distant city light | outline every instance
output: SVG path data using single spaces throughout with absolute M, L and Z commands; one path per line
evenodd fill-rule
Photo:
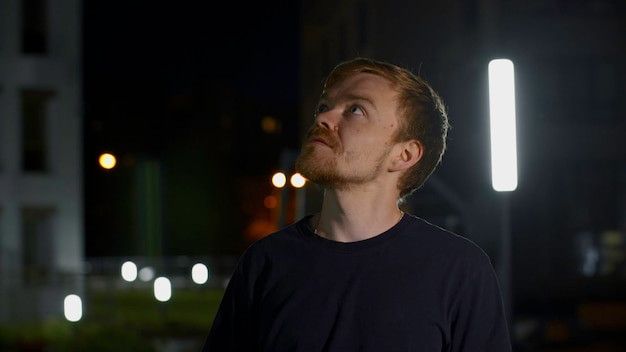
M 280 188 L 284 187 L 286 183 L 286 178 L 285 174 L 281 172 L 276 172 L 272 177 L 272 183 L 275 187 Z
M 299 173 L 296 173 L 291 176 L 290 181 L 291 185 L 296 188 L 300 188 L 304 186 L 306 182 L 305 178 Z
M 277 197 L 273 196 L 274 195 L 269 195 L 264 198 L 264 206 L 269 209 L 274 209 L 278 205 L 278 201 Z
M 153 279 L 155 275 L 155 272 L 153 268 L 148 266 L 144 267 L 145 268 L 140 269 L 138 274 L 140 280 L 145 282 L 149 281 Z
M 82 301 L 79 296 L 74 294 L 69 294 L 71 295 L 66 296 L 64 300 L 64 315 L 67 320 L 71 322 L 75 322 L 79 321 L 82 317 Z
M 117 162 L 115 156 L 109 153 L 104 153 L 100 155 L 99 159 L 99 163 L 101 167 L 108 170 L 114 168 Z
M 124 280 L 130 282 L 135 281 L 137 278 L 137 267 L 135 263 L 131 261 L 127 261 L 122 264 L 121 269 L 121 275 Z
M 203 284 L 207 282 L 209 277 L 209 272 L 207 266 L 201 263 L 197 263 L 193 265 L 191 273 L 192 279 L 196 284 Z
M 515 93 L 514 68 L 513 61 L 506 59 L 491 60 L 488 67 L 489 77 L 490 132 L 491 136 L 491 159 L 492 185 L 493 189 L 499 192 L 514 191 L 517 187 L 517 161 L 516 138 Z
M 266 133 L 276 133 L 280 131 L 280 122 L 274 117 L 270 116 L 266 116 L 262 118 L 261 122 L 261 126 L 262 130 Z
M 154 282 L 154 295 L 157 300 L 163 302 L 169 301 L 171 297 L 171 285 L 170 280 L 164 277 L 158 277 Z

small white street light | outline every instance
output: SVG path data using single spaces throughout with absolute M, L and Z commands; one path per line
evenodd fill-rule
M 67 320 L 71 322 L 76 322 L 81 320 L 83 312 L 82 311 L 82 301 L 79 296 L 74 294 L 70 294 L 65 297 L 64 302 L 64 315 Z
M 121 275 L 124 280 L 128 282 L 131 282 L 136 280 L 138 275 L 137 267 L 135 263 L 131 261 L 127 261 L 122 264 L 121 269 Z
M 206 265 L 201 263 L 197 263 L 193 265 L 191 273 L 192 279 L 195 283 L 200 285 L 205 283 L 208 281 L 209 277 L 209 271 Z
M 172 295 L 171 283 L 169 279 L 165 277 L 158 277 L 154 282 L 154 295 L 157 300 L 163 302 L 169 301 Z

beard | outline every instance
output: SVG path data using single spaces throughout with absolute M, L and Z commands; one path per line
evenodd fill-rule
M 303 146 L 301 153 L 296 160 L 295 169 L 298 172 L 310 181 L 324 187 L 331 187 L 337 183 L 341 183 L 342 178 L 337 174 L 337 162 L 336 153 L 332 150 L 333 155 L 330 157 L 327 155 L 324 156 L 317 150 L 315 145 L 308 144 Z
M 295 169 L 308 180 L 324 188 L 345 189 L 354 186 L 366 183 L 376 178 L 383 166 L 383 161 L 390 149 L 386 148 L 382 151 L 375 162 L 375 166 L 369 170 L 358 170 L 350 165 L 358 164 L 363 159 L 367 158 L 368 153 L 359 153 L 343 152 L 339 140 L 330 131 L 317 127 L 313 127 L 306 135 L 300 155 L 296 158 Z M 314 144 L 308 143 L 312 137 L 320 137 L 328 144 L 329 150 L 325 147 Z

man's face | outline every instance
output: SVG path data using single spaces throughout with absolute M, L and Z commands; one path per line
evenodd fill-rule
M 375 181 L 386 170 L 385 166 L 391 147 L 395 144 L 392 137 L 398 128 L 399 122 L 397 103 L 397 92 L 393 90 L 390 82 L 382 77 L 366 73 L 360 73 L 350 77 L 336 86 L 331 88 L 318 104 L 315 122 L 307 134 L 299 157 L 296 162 L 296 169 L 308 179 L 323 186 L 338 189 L 366 184 Z

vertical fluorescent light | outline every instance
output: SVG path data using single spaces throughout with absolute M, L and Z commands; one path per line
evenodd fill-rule
M 491 136 L 491 158 L 492 186 L 495 191 L 501 192 L 512 191 L 517 188 L 517 154 L 516 141 L 514 65 L 512 61 L 507 59 L 495 59 L 490 62 L 488 67 L 489 77 L 490 132 Z

